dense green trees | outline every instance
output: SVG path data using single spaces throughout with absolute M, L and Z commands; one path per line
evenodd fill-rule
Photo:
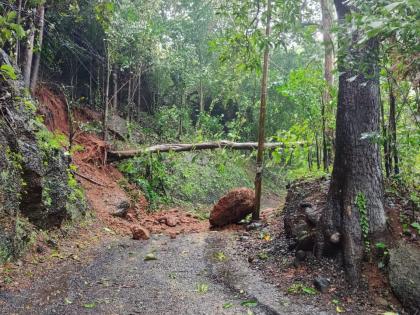
M 74 0 L 44 1 L 0 0 L 0 46 L 19 64 L 26 86 L 34 94 L 39 83 L 55 82 L 65 86 L 72 101 L 80 106 L 88 106 L 103 113 L 104 136 L 107 140 L 107 116 L 117 114 L 125 118 L 130 128 L 152 129 L 160 135 L 156 141 L 198 141 L 220 139 L 257 141 L 264 50 L 270 48 L 265 134 L 266 141 L 281 141 L 287 143 L 284 148 L 273 151 L 265 163 L 280 164 L 290 178 L 310 174 L 329 173 L 335 156 L 329 215 L 325 220 L 327 234 L 337 230 L 352 236 L 344 239 L 345 251 L 357 252 L 355 259 L 345 254 L 349 272 L 357 277 L 357 269 L 362 255 L 360 249 L 361 233 L 356 224 L 357 216 L 352 216 L 345 222 L 337 215 L 343 213 L 342 200 L 352 209 L 359 189 L 365 196 L 372 213 L 371 232 L 382 229 L 384 221 L 380 203 L 382 167 L 386 178 L 418 189 L 420 181 L 419 84 L 418 32 L 419 26 L 419 0 L 335 1 L 341 21 L 337 23 L 331 0 L 312 0 L 306 1 L 272 0 L 272 34 L 266 38 L 265 28 L 267 0 L 183 0 L 179 1 L 115 0 Z M 0 77 L 15 78 L 14 70 L 4 65 L 0 68 Z M 366 173 L 356 173 L 360 165 L 370 168 Z M 299 141 L 305 144 L 297 146 L 287 145 Z M 373 181 L 379 191 L 371 191 Z M 413 200 L 419 200 L 418 194 L 412 193 Z M 360 176 L 369 180 L 360 182 Z

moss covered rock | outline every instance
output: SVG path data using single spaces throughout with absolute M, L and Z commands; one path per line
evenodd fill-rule
M 0 263 L 8 260 L 20 254 L 31 240 L 32 235 L 36 229 L 48 229 L 60 226 L 64 220 L 73 219 L 83 214 L 85 210 L 83 196 L 69 171 L 70 159 L 54 141 L 54 136 L 50 134 L 40 119 L 36 115 L 36 106 L 19 80 L 10 80 L 4 77 L 0 77 L 0 221 Z M 0 49 L 0 65 L 6 64 L 11 65 L 7 55 Z M 44 136 L 48 134 L 50 138 Z

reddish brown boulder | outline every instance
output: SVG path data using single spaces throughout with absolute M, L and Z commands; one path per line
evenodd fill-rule
M 232 223 L 236 223 L 240 221 L 253 212 L 255 205 L 255 194 L 253 190 L 248 188 L 238 188 L 232 190 L 220 199 L 214 207 L 210 215 L 209 221 L 212 226 L 222 226 L 227 225 Z
M 147 240 L 150 238 L 150 234 L 149 230 L 139 225 L 135 225 L 137 226 L 133 226 L 131 229 L 133 235 L 133 239 L 136 240 Z

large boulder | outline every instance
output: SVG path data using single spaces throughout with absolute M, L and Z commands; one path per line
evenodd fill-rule
M 253 212 L 255 205 L 255 194 L 253 190 L 248 188 L 238 188 L 230 191 L 217 202 L 214 207 L 211 213 L 209 220 L 211 225 L 221 227 L 232 223 L 236 223 L 240 221 Z
M 403 305 L 409 312 L 411 314 L 418 314 L 420 310 L 420 249 L 416 246 L 400 242 L 396 248 L 390 250 L 389 275 L 390 284 L 393 291 Z

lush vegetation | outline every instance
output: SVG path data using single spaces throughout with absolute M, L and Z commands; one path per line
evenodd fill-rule
M 419 84 L 419 0 L 335 1 L 339 22 L 332 1 L 248 0 L 239 1 L 209 0 L 154 1 L 140 0 L 90 0 L 30 1 L 0 0 L 0 46 L 21 68 L 25 86 L 35 95 L 38 84 L 57 82 L 63 85 L 72 104 L 93 109 L 103 114 L 103 121 L 97 123 L 105 140 L 118 147 L 135 146 L 168 142 L 201 142 L 209 140 L 257 141 L 262 77 L 264 51 L 271 53 L 268 74 L 268 99 L 265 132 L 266 141 L 284 142 L 284 147 L 265 153 L 266 174 L 276 173 L 286 181 L 304 176 L 316 176 L 331 172 L 338 143 L 349 138 L 355 143 L 344 143 L 351 155 L 359 146 L 359 141 L 379 146 L 380 164 L 383 176 L 394 185 L 404 186 L 415 203 L 419 202 L 420 177 Z M 173 153 L 140 157 L 121 163 L 119 168 L 144 191 L 153 205 L 163 202 L 193 202 L 198 204 L 212 202 L 224 191 L 235 186 L 252 186 L 254 155 L 220 150 L 212 153 L 191 152 L 178 155 Z M 361 126 L 370 132 L 340 138 L 344 130 L 352 130 L 357 110 L 347 119 L 346 95 L 350 105 L 368 85 L 381 94 L 371 93 L 362 100 L 379 107 L 372 115 L 372 126 Z M 348 197 L 357 205 L 362 216 L 361 231 L 365 243 L 375 224 L 367 224 L 370 208 L 362 200 L 371 200 L 368 190 Z M 114 115 L 124 117 L 130 134 L 123 143 L 108 132 L 109 118 Z M 0 74 L 1 79 L 18 79 L 14 69 L 8 65 L 1 65 Z M 348 177 L 352 170 L 336 159 L 335 168 L 344 170 L 336 176 Z M 266 22 L 270 18 L 271 33 L 268 37 L 265 32 Z M 364 182 L 368 186 L 373 183 L 368 175 L 357 171 L 368 179 Z M 336 117 L 344 117 L 341 125 L 336 123 Z M 367 162 L 362 155 L 359 163 Z

